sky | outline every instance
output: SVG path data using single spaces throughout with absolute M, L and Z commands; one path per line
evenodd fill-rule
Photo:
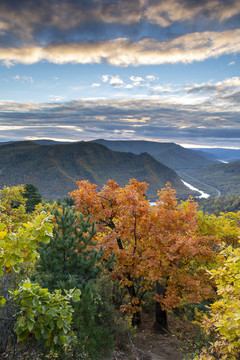
M 240 0 L 62 0 L 0 0 L 0 142 L 39 139 L 49 139 L 61 141 L 85 141 L 102 138 L 112 140 L 146 140 L 176 143 L 186 147 L 225 147 L 240 148 Z

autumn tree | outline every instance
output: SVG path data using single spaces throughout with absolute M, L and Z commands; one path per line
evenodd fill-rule
M 52 216 L 41 209 L 32 214 L 28 214 L 26 211 L 26 200 L 23 195 L 24 193 L 24 185 L 10 188 L 5 186 L 3 190 L 0 190 L 0 271 L 0 275 L 9 274 L 13 271 L 19 271 L 20 265 L 25 263 L 34 262 L 38 255 L 36 250 L 40 242 L 48 242 L 52 234 L 52 224 L 51 222 Z
M 178 203 L 174 190 L 168 185 L 159 192 L 159 198 L 155 206 L 151 208 L 150 215 L 150 224 L 148 237 L 150 245 L 146 250 L 144 257 L 146 261 L 149 276 L 151 280 L 156 282 L 156 303 L 155 307 L 156 315 L 156 327 L 161 329 L 163 327 L 167 328 L 167 311 L 180 306 L 181 304 L 198 303 L 204 300 L 215 296 L 212 287 L 212 282 L 206 270 L 213 261 L 216 256 L 215 247 L 218 242 L 216 237 L 202 234 L 199 230 L 198 220 L 197 205 L 191 198 L 187 201 Z
M 13 230 L 20 224 L 27 221 L 31 218 L 29 214 L 27 214 L 26 209 L 26 200 L 24 197 L 24 185 L 18 185 L 20 186 L 9 187 L 5 186 L 0 192 L 0 222 L 5 224 L 9 231 Z
M 161 327 L 167 328 L 166 313 L 161 312 L 179 305 L 181 301 L 199 301 L 204 297 L 210 296 L 211 290 L 208 277 L 202 266 L 202 261 L 209 261 L 214 254 L 213 245 L 208 236 L 200 236 L 197 231 L 198 227 L 196 219 L 196 205 L 191 201 L 178 205 L 175 193 L 169 186 L 161 192 L 156 206 L 152 207 L 146 197 L 147 184 L 133 179 L 122 189 L 116 182 L 110 180 L 98 191 L 97 186 L 87 181 L 78 182 L 78 190 L 72 192 L 71 197 L 75 200 L 77 209 L 85 215 L 91 214 L 99 233 L 98 240 L 102 245 L 107 255 L 116 252 L 116 262 L 112 272 L 112 277 L 120 281 L 128 290 L 130 298 L 129 303 L 123 306 L 123 310 L 133 314 L 133 324 L 138 324 L 141 320 L 140 316 L 141 308 L 141 301 L 146 291 L 156 286 L 157 314 L 156 321 L 161 323 Z
M 13 187 L 4 187 L 0 192 L 0 309 L 2 320 L 0 326 L 1 339 L 5 344 L 4 349 L 13 330 L 13 326 L 16 315 L 19 309 L 14 302 L 9 293 L 9 288 L 16 288 L 26 276 L 26 274 L 38 256 L 37 250 L 39 242 L 48 242 L 52 234 L 52 219 L 51 215 L 40 208 L 35 212 L 29 215 L 26 211 L 26 200 L 23 195 L 24 193 L 24 185 Z
M 203 319 L 202 325 L 208 335 L 212 334 L 214 338 L 208 349 L 203 349 L 199 359 L 202 360 L 223 360 L 227 359 L 231 360 L 235 360 L 239 359 L 240 339 L 240 267 L 240 248 L 238 247 L 234 249 L 232 246 L 228 246 L 218 255 L 218 268 L 211 271 L 211 274 L 216 283 L 218 299 L 210 305 L 210 311 L 208 316 L 205 315 Z
M 199 231 L 203 234 L 207 236 L 213 236 L 217 238 L 221 241 L 229 245 L 239 246 L 240 228 L 240 211 L 236 213 L 232 212 L 221 213 L 217 216 L 213 214 L 209 215 L 199 211 L 198 214 L 198 220 Z

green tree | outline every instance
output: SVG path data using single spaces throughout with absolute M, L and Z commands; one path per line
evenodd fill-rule
M 74 309 L 73 326 L 76 331 L 78 341 L 76 351 L 79 353 L 85 352 L 89 355 L 91 359 L 96 359 L 106 354 L 106 351 L 113 347 L 113 334 L 109 334 L 107 320 L 102 318 L 102 300 L 96 293 L 93 286 L 96 278 L 102 270 L 100 262 L 102 261 L 103 251 L 94 240 L 95 232 L 94 224 L 90 224 L 90 217 L 85 218 L 77 213 L 69 207 L 65 206 L 61 206 L 53 211 L 54 221 L 53 237 L 48 244 L 41 244 L 39 248 L 40 257 L 35 268 L 36 273 L 35 277 L 42 286 L 47 288 L 52 292 L 56 289 L 69 289 L 76 288 L 81 290 L 81 300 L 77 303 L 73 305 Z
M 40 193 L 38 192 L 38 188 L 31 184 L 26 184 L 24 187 L 24 198 L 26 198 L 27 199 L 26 204 L 26 210 L 29 214 L 29 212 L 33 212 L 35 210 L 35 206 L 41 202 L 42 201 L 42 197 Z
M 37 273 L 36 278 L 39 279 L 43 287 L 47 287 L 51 292 L 55 289 L 70 289 L 75 287 L 80 289 L 84 288 L 87 284 L 92 284 L 94 280 L 101 270 L 100 263 L 103 253 L 102 248 L 97 247 L 97 243 L 93 239 L 96 233 L 94 225 L 89 223 L 89 217 L 85 220 L 82 215 L 76 214 L 75 210 L 65 206 L 61 206 L 53 211 L 54 220 L 53 236 L 51 240 L 48 244 L 40 244 L 38 251 L 39 251 L 40 257 L 35 267 Z

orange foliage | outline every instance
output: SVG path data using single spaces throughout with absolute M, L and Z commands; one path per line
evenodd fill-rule
M 98 191 L 97 186 L 92 184 L 88 181 L 78 181 L 78 189 L 72 192 L 71 196 L 76 202 L 76 208 L 83 214 L 90 215 L 95 222 L 98 233 L 98 241 L 103 247 L 106 257 L 114 252 L 116 257 L 116 261 L 112 273 L 112 277 L 121 281 L 121 284 L 129 289 L 130 301 L 125 310 L 133 313 L 140 309 L 141 299 L 145 291 L 151 288 L 157 281 L 166 288 L 165 297 L 156 295 L 156 300 L 160 302 L 167 310 L 177 306 L 182 302 L 197 302 L 212 295 L 212 289 L 208 275 L 204 268 L 204 264 L 212 260 L 215 256 L 213 239 L 208 236 L 202 236 L 198 229 L 196 204 L 191 200 L 178 205 L 176 195 L 169 183 L 160 193 L 156 206 L 151 206 L 145 195 L 147 188 L 147 183 L 131 179 L 129 184 L 122 188 L 111 179 Z

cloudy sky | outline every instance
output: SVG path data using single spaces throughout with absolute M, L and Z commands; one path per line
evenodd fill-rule
M 0 0 L 0 141 L 42 139 L 77 141 L 100 138 L 111 139 L 139 139 L 174 142 L 189 147 L 197 146 L 240 147 L 240 0 L 58 0 Z

